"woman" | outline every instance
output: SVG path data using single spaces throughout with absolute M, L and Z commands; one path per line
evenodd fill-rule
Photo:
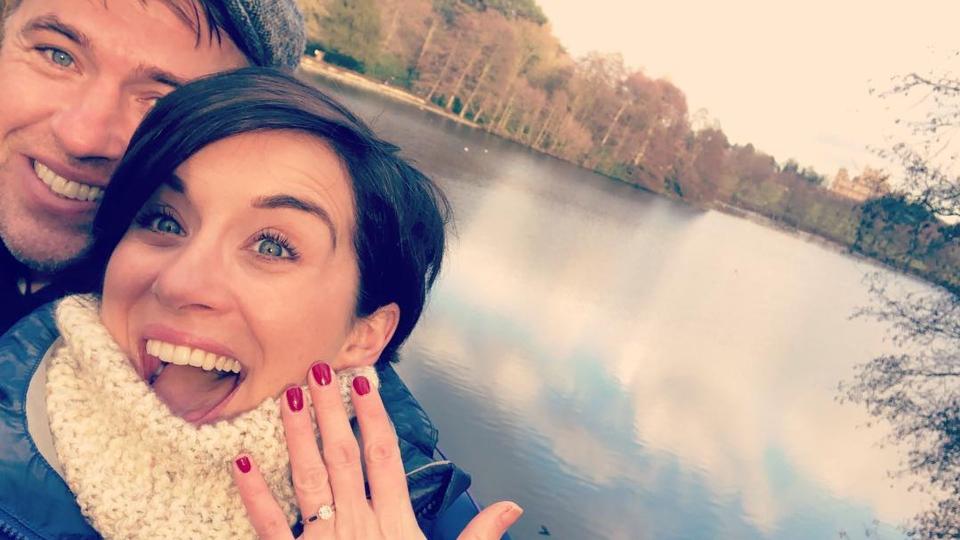
M 161 100 L 138 130 L 107 191 L 94 225 L 96 238 L 86 262 L 73 270 L 71 288 L 98 294 L 65 298 L 53 314 L 41 311 L 18 325 L 12 333 L 31 338 L 0 344 L 0 369 L 11 369 L 2 390 L 11 405 L 0 430 L 8 455 L 0 458 L 0 531 L 14 537 L 91 536 L 80 512 L 102 536 L 122 538 L 234 538 L 254 535 L 239 494 L 257 531 L 272 538 L 303 518 L 305 538 L 416 537 L 418 516 L 435 513 L 456 490 L 457 471 L 447 462 L 430 462 L 432 448 L 403 448 L 403 464 L 375 389 L 380 374 L 393 381 L 388 364 L 417 321 L 443 256 L 446 203 L 433 185 L 347 111 L 316 90 L 284 75 L 255 68 L 193 82 Z M 365 498 L 358 451 L 342 409 L 356 399 L 365 444 L 372 505 Z M 478 517 L 471 532 L 495 536 L 520 514 L 509 504 Z M 304 396 L 312 395 L 325 451 L 316 449 Z M 416 516 L 403 484 L 402 467 L 419 469 L 407 478 L 414 492 L 426 490 Z M 46 399 L 36 396 L 46 368 Z M 48 468 L 59 466 L 70 492 Z M 241 490 L 236 489 L 227 470 L 231 463 Z M 312 381 L 307 394 L 301 388 L 308 370 Z M 57 330 L 62 338 L 46 350 Z

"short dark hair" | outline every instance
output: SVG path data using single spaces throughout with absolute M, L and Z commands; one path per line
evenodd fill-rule
M 400 156 L 398 147 L 379 138 L 357 117 L 325 94 L 287 74 L 271 69 L 253 67 L 206 77 L 187 84 L 161 99 L 138 128 L 107 189 L 93 224 L 94 240 L 86 256 L 67 272 L 67 289 L 76 292 L 101 292 L 107 260 L 142 207 L 158 187 L 170 178 L 177 166 L 209 144 L 242 133 L 269 130 L 296 130 L 325 140 L 344 163 L 351 179 L 356 215 L 353 237 L 360 277 L 354 315 L 361 317 L 370 315 L 380 307 L 396 302 L 401 315 L 396 331 L 378 361 L 396 360 L 396 351 L 410 333 L 421 314 L 428 293 L 439 272 L 445 248 L 445 227 L 451 215 L 448 200 L 433 182 Z

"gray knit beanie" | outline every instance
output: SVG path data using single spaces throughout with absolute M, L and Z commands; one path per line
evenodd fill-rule
M 236 32 L 228 32 L 239 47 L 250 59 L 257 66 L 293 69 L 297 66 L 305 50 L 306 40 L 303 17 L 295 0 L 223 0 L 223 4 Z

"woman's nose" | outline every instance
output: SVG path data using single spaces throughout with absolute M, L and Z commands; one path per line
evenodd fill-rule
M 229 299 L 229 295 L 223 281 L 223 252 L 215 242 L 206 242 L 192 241 L 177 249 L 159 272 L 151 286 L 151 290 L 160 303 L 171 310 L 180 311 L 186 310 L 197 311 L 219 311 L 225 308 Z

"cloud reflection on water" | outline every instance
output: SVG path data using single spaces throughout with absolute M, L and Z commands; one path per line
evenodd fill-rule
M 462 398 L 480 400 L 513 421 L 526 439 L 539 441 L 569 477 L 599 489 L 619 489 L 626 483 L 652 495 L 638 512 L 648 519 L 683 519 L 684 505 L 703 505 L 718 531 L 705 537 L 737 537 L 745 532 L 725 508 L 738 505 L 757 537 L 800 538 L 811 531 L 858 527 L 870 513 L 885 523 L 896 524 L 922 508 L 923 498 L 886 478 L 900 458 L 894 449 L 878 449 L 879 430 L 858 429 L 867 419 L 859 408 L 835 403 L 836 382 L 849 376 L 852 366 L 888 349 L 879 326 L 847 316 L 868 300 L 860 278 L 870 266 L 774 231 L 716 213 L 698 214 L 661 200 L 590 212 L 581 204 L 572 212 L 561 199 L 531 198 L 522 185 L 494 183 L 465 196 L 449 260 L 423 326 L 415 334 L 410 347 L 443 362 L 430 368 L 458 389 L 472 389 Z M 637 529 L 610 530 L 611 537 L 634 539 Z M 695 493 L 699 481 L 709 493 Z

